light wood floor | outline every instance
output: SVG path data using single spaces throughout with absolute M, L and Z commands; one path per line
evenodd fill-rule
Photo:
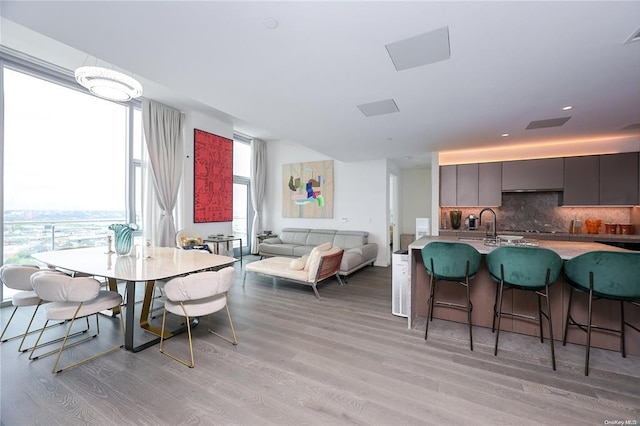
M 54 376 L 50 372 L 54 357 L 29 362 L 27 354 L 17 354 L 18 340 L 0 345 L 1 367 L 1 425 L 167 425 L 190 424 L 223 425 L 420 425 L 486 424 L 519 425 L 602 425 L 614 421 L 640 421 L 640 357 L 622 358 L 618 352 L 593 349 L 590 376 L 583 376 L 584 347 L 556 342 L 557 372 L 550 368 L 548 341 L 541 345 L 538 338 L 502 332 L 498 356 L 493 356 L 493 336 L 490 330 L 474 327 L 474 352 L 469 351 L 466 325 L 435 320 L 430 327 L 429 340 L 425 343 L 422 330 L 407 330 L 406 319 L 391 315 L 391 268 L 369 267 L 353 275 L 343 288 L 332 280 L 320 286 L 321 302 L 316 299 L 310 287 L 249 275 L 246 290 L 242 289 L 242 272 L 237 264 L 237 280 L 230 294 L 230 306 L 239 341 L 237 348 L 207 332 L 204 323 L 195 329 L 196 369 L 190 369 L 159 353 L 157 346 L 135 354 L 121 350 Z M 63 363 L 83 355 L 96 344 L 106 345 L 115 342 L 117 321 L 101 316 L 102 334 L 91 344 L 82 344 L 63 356 Z M 188 355 L 185 333 L 167 341 L 168 349 Z M 225 334 L 229 331 L 224 311 L 215 315 L 213 327 Z M 12 310 L 4 307 L 0 313 L 3 325 Z

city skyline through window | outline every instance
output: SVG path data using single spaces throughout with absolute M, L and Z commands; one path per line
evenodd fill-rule
M 104 100 L 63 85 L 8 67 L 3 67 L 4 120 L 3 183 L 4 210 L 3 215 L 3 263 L 34 263 L 30 256 L 33 252 L 69 247 L 105 245 L 110 223 L 127 221 L 127 142 L 129 135 L 129 106 Z M 2 298 L 10 297 L 11 293 L 4 287 Z

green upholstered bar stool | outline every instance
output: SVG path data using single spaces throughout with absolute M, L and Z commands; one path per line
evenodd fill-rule
M 541 343 L 544 343 L 542 327 L 542 317 L 547 318 L 553 371 L 556 369 L 552 326 L 551 307 L 549 288 L 557 279 L 562 268 L 562 260 L 558 254 L 548 249 L 536 247 L 508 246 L 503 246 L 497 248 L 487 255 L 486 260 L 489 271 L 492 277 L 498 284 L 496 291 L 496 302 L 493 328 L 496 332 L 494 355 L 497 355 L 500 330 L 500 320 L 503 315 L 537 321 L 539 325 Z M 502 304 L 504 291 L 515 289 L 535 292 L 537 296 L 538 317 L 511 312 L 502 312 Z M 546 298 L 547 312 L 542 312 L 541 297 Z
M 625 340 L 625 325 L 639 331 L 637 327 L 624 321 L 624 305 L 625 301 L 640 307 L 640 252 L 625 252 L 595 251 L 580 255 L 565 262 L 564 269 L 566 280 L 571 286 L 563 336 L 563 345 L 566 345 L 568 326 L 576 326 L 587 333 L 585 368 L 585 376 L 589 371 L 589 359 L 591 330 L 595 329 L 618 333 L 620 337 L 620 349 L 623 357 L 626 357 Z M 593 300 L 606 299 L 619 301 L 620 311 L 620 329 L 614 329 L 592 325 Z M 571 314 L 572 303 L 575 290 L 589 294 L 587 324 L 577 322 Z
M 476 274 L 481 262 L 481 255 L 473 246 L 464 243 L 448 242 L 431 242 L 422 248 L 421 252 L 424 264 L 430 277 L 429 295 L 427 303 L 427 319 L 425 333 L 425 340 L 427 340 L 429 322 L 433 320 L 433 305 L 460 308 L 467 310 L 470 349 L 473 350 L 471 312 L 473 308 L 470 298 L 469 282 Z M 447 301 L 434 301 L 436 283 L 441 281 L 454 282 L 466 287 L 467 299 L 465 304 L 456 303 Z

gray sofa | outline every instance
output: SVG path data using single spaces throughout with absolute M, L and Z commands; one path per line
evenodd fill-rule
M 358 231 L 343 231 L 327 229 L 284 228 L 278 238 L 266 238 L 259 246 L 259 256 L 264 257 L 278 256 L 293 257 L 299 257 L 309 254 L 314 247 L 327 242 L 331 242 L 333 246 L 337 246 L 345 250 L 340 267 L 339 274 L 345 276 L 368 265 L 373 264 L 376 259 L 378 250 L 377 244 L 368 242 L 368 232 Z

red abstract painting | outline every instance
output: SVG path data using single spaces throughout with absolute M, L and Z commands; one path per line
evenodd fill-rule
M 194 223 L 217 222 L 231 222 L 233 218 L 233 140 L 199 130 L 194 128 Z

